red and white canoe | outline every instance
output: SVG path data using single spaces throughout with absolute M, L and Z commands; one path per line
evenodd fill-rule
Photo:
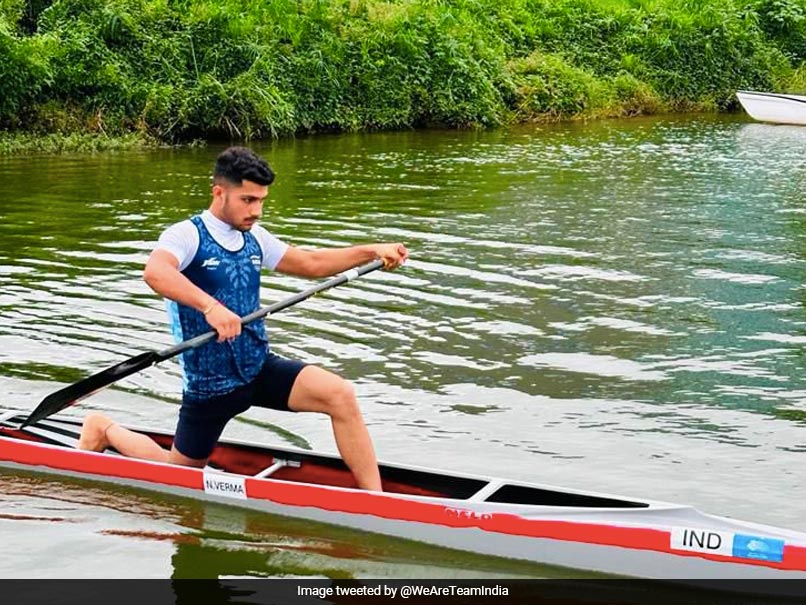
M 453 474 L 412 466 L 383 464 L 381 470 L 385 493 L 372 493 L 355 489 L 351 474 L 338 457 L 306 451 L 235 441 L 221 441 L 211 459 L 212 468 L 198 469 L 126 458 L 112 452 L 96 453 L 74 449 L 80 424 L 70 420 L 44 420 L 22 430 L 18 428 L 25 416 L 8 415 L 0 420 L 0 466 L 82 477 L 219 502 L 276 514 L 309 519 L 478 553 L 632 577 L 690 580 L 715 579 L 806 579 L 806 534 L 705 514 L 691 507 L 473 475 Z M 137 429 L 169 447 L 172 435 L 155 431 Z

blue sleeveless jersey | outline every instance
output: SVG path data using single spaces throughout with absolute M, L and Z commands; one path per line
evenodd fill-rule
M 243 232 L 244 243 L 240 251 L 229 251 L 216 242 L 205 226 L 199 215 L 190 218 L 199 232 L 199 246 L 193 261 L 181 272 L 193 283 L 218 300 L 230 310 L 241 317 L 258 309 L 262 251 L 255 237 L 249 232 Z M 185 379 L 184 391 L 186 395 L 203 398 L 224 394 L 252 381 L 259 374 L 268 353 L 268 341 L 264 321 L 258 320 L 244 326 L 241 335 L 232 342 L 219 343 L 214 341 L 182 353 L 182 362 Z M 174 336 L 179 340 L 190 339 L 211 329 L 202 313 L 193 308 L 171 301 L 168 306 Z

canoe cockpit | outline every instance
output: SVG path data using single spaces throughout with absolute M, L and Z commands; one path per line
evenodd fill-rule
M 423 470 L 380 465 L 384 491 L 396 493 L 471 501 L 567 507 L 614 508 L 620 509 L 647 508 L 647 503 L 514 484 L 481 478 L 466 477 Z M 341 459 L 309 454 L 291 454 L 284 450 L 224 443 L 219 444 L 210 459 L 212 465 L 226 471 L 250 476 L 271 477 L 282 480 L 345 487 L 356 487 L 352 475 Z M 170 446 L 170 437 L 166 437 L 163 445 Z
M 554 490 L 533 486 L 515 484 L 493 479 L 469 477 L 389 465 L 380 465 L 384 491 L 419 496 L 446 498 L 460 501 L 502 503 L 525 505 L 619 509 L 647 508 L 647 503 L 574 492 Z M 208 464 L 215 470 L 250 477 L 275 479 L 284 481 L 351 488 L 356 487 L 351 473 L 340 458 L 300 451 L 221 441 L 213 453 Z M 17 428 L 20 417 L 0 418 L 0 436 L 75 448 L 80 424 L 74 421 L 43 421 L 23 430 Z M 171 448 L 172 435 L 143 431 L 164 447 Z

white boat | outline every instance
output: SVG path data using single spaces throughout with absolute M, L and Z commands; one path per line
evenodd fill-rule
M 339 457 L 302 450 L 228 440 L 219 443 L 211 458 L 211 467 L 201 469 L 127 458 L 112 452 L 95 453 L 75 449 L 80 425 L 77 421 L 48 419 L 20 429 L 24 416 L 11 413 L 0 419 L 0 467 L 81 477 L 233 505 L 270 513 L 313 520 L 483 554 L 630 577 L 677 580 L 694 583 L 714 579 L 806 579 L 806 533 L 705 514 L 689 506 L 467 474 L 451 473 L 405 465 L 381 464 L 384 493 L 373 493 L 356 489 L 351 474 Z M 135 428 L 169 447 L 171 434 Z
M 782 124 L 806 125 L 806 96 L 750 91 L 738 91 L 736 95 L 746 112 L 753 118 L 760 121 Z

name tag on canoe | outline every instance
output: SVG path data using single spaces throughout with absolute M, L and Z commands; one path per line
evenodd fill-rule
M 245 500 L 247 498 L 245 486 L 245 477 L 233 477 L 212 472 L 203 474 L 204 489 L 205 493 L 213 495 Z

